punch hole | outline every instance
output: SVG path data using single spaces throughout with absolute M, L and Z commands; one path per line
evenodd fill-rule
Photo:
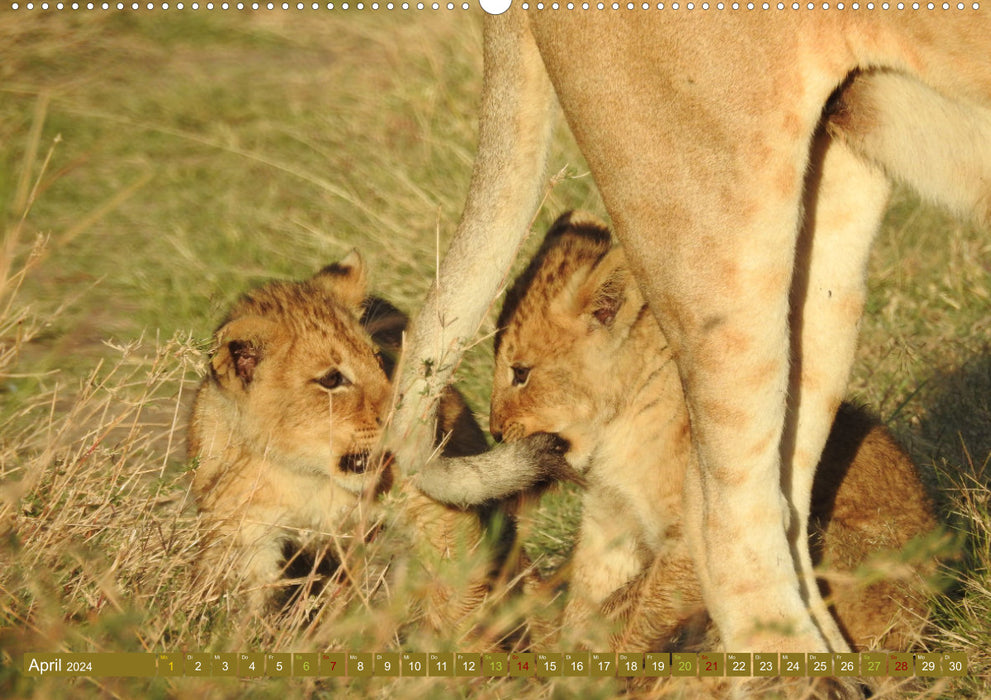
M 508 10 L 511 4 L 511 0 L 479 0 L 480 5 L 485 12 L 492 15 L 499 15 Z M 523 4 L 523 9 L 527 9 L 527 5 Z

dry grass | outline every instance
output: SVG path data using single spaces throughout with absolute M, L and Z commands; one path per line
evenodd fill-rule
M 403 571 L 403 538 L 385 537 L 346 553 L 353 586 L 302 601 L 280 616 L 241 618 L 232 601 L 192 574 L 199 546 L 183 436 L 188 401 L 203 365 L 205 341 L 227 305 L 245 287 L 267 277 L 302 277 L 360 245 L 373 272 L 373 286 L 406 309 L 415 309 L 457 219 L 471 166 L 480 64 L 477 18 L 451 14 L 329 14 L 303 23 L 286 13 L 145 18 L 138 15 L 17 15 L 0 17 L 0 397 L 0 690 L 4 697 L 113 696 L 442 696 L 613 697 L 616 683 L 383 679 L 365 681 L 129 680 L 33 681 L 18 674 L 23 651 L 187 651 L 454 650 L 470 643 L 463 636 L 436 636 L 416 626 L 417 611 L 408 604 L 430 583 Z M 936 697 L 981 697 L 991 665 L 991 523 L 988 463 L 991 452 L 991 238 L 899 195 L 873 257 L 871 300 L 851 390 L 877 409 L 908 445 L 938 492 L 951 526 L 968 536 L 962 556 L 951 564 L 952 587 L 939 600 L 927 648 L 968 653 L 972 677 L 931 689 Z M 549 198 L 536 230 L 565 208 L 602 209 L 573 144 L 562 135 L 551 165 L 568 173 Z M 548 502 L 530 551 L 557 563 L 571 544 L 576 513 L 573 498 Z M 486 406 L 492 349 L 482 342 L 463 365 L 462 382 L 475 408 Z M 698 687 L 668 684 L 658 694 L 692 696 Z M 387 505 L 378 515 L 390 523 L 398 514 Z

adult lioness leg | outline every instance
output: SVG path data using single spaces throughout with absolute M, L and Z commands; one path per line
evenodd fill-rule
M 789 383 L 789 298 L 809 150 L 823 105 L 844 74 L 751 72 L 754 63 L 795 64 L 800 48 L 794 36 L 763 36 L 759 46 L 741 44 L 732 37 L 761 31 L 738 16 L 701 24 L 694 17 L 667 18 L 663 24 L 643 21 L 639 13 L 601 23 L 580 12 L 551 23 L 539 14 L 532 17 L 533 31 L 563 109 L 589 163 L 622 242 L 675 353 L 688 401 L 699 462 L 686 525 L 708 606 L 729 648 L 780 650 L 827 648 L 803 601 L 786 535 L 790 512 L 781 486 L 780 453 Z M 631 36 L 636 38 L 636 70 L 619 69 Z M 781 82 L 789 82 L 790 101 L 780 101 Z M 733 85 L 732 100 L 713 86 Z M 592 84 L 588 75 L 610 76 Z
M 832 401 L 838 404 L 846 382 L 841 365 L 852 357 L 856 340 L 854 332 L 863 304 L 867 245 L 880 220 L 889 188 L 884 172 L 912 185 L 920 192 L 960 214 L 974 217 L 986 225 L 991 219 L 991 192 L 987 184 L 991 175 L 991 109 L 956 103 L 909 76 L 882 70 L 854 75 L 831 105 L 812 160 L 820 166 L 811 175 L 807 191 L 813 195 L 806 203 L 809 225 L 800 243 L 798 271 L 808 264 L 809 276 L 797 275 L 793 289 L 793 303 L 805 299 L 792 318 L 792 327 L 799 335 L 792 357 L 819 357 L 814 370 L 800 365 L 793 369 L 791 403 L 800 405 L 793 448 L 786 439 L 782 456 L 791 451 L 793 463 L 791 487 L 792 502 L 801 518 L 805 485 L 797 481 L 812 472 L 805 468 L 819 443 L 822 416 L 810 415 L 805 397 L 813 393 L 833 394 Z M 801 560 L 806 581 L 812 581 L 807 556 Z M 817 620 L 828 612 L 816 610 Z M 796 554 L 807 555 L 805 547 Z
M 789 537 L 801 574 L 802 588 L 819 626 L 833 649 L 843 647 L 843 638 L 820 597 L 807 594 L 818 587 L 804 533 L 809 514 L 811 490 L 817 464 L 836 411 L 844 396 L 856 345 L 857 329 L 866 295 L 865 275 L 869 248 L 884 212 L 891 186 L 882 172 L 855 155 L 844 143 L 832 140 L 821 127 L 812 148 L 811 167 L 806 186 L 805 225 L 799 240 L 792 291 L 792 359 L 789 406 L 794 418 L 782 441 L 782 466 L 791 465 L 791 471 L 782 473 L 782 484 L 793 509 Z M 816 357 L 815 364 L 804 360 Z

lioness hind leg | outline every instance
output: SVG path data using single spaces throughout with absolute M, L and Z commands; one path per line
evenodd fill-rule
M 837 409 L 845 393 L 856 346 L 857 331 L 866 295 L 865 275 L 869 249 L 884 212 L 890 187 L 883 173 L 856 156 L 846 144 L 830 140 L 824 132 L 819 134 L 812 148 L 812 168 L 806 186 L 806 223 L 796 251 L 796 270 L 792 288 L 792 378 L 789 398 L 791 415 L 782 442 L 783 486 L 793 509 L 789 538 L 801 577 L 805 596 L 820 628 L 833 650 L 843 650 L 847 646 L 834 620 L 824 605 L 816 583 L 806 536 L 813 479 Z
M 831 104 L 832 111 L 827 127 L 834 137 L 845 142 L 856 153 L 885 171 L 890 177 L 908 184 L 924 197 L 945 206 L 958 215 L 973 218 L 985 226 L 991 226 L 991 109 L 947 97 L 912 77 L 889 71 L 869 71 L 855 76 Z

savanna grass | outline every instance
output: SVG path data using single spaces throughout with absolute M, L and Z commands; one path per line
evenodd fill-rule
M 0 695 L 21 697 L 177 695 L 284 697 L 346 694 L 406 697 L 613 696 L 621 686 L 605 681 L 452 680 L 280 681 L 199 679 L 34 681 L 18 673 L 23 651 L 184 651 L 459 650 L 512 628 L 519 611 L 510 603 L 481 612 L 474 634 L 435 635 L 419 625 L 415 601 L 433 586 L 406 557 L 399 512 L 389 504 L 375 515 L 389 525 L 372 543 L 342 545 L 349 582 L 300 600 L 278 615 L 245 616 L 232 597 L 194 574 L 199 545 L 183 441 L 189 400 L 202 372 L 210 333 L 239 292 L 270 277 L 301 278 L 359 246 L 370 266 L 373 289 L 411 312 L 423 297 L 460 213 L 471 167 L 480 80 L 479 17 L 469 13 L 265 12 L 237 14 L 37 13 L 0 13 L 0 426 Z M 981 697 L 991 668 L 991 525 L 988 460 L 991 453 L 991 238 L 898 192 L 871 260 L 871 292 L 851 392 L 877 410 L 908 446 L 936 490 L 943 514 L 965 543 L 946 568 L 952 584 L 938 599 L 926 649 L 967 652 L 971 675 L 927 690 L 937 697 Z M 551 159 L 557 180 L 533 229 L 540 231 L 567 207 L 603 211 L 575 144 L 563 133 Z M 559 566 L 573 540 L 578 505 L 573 493 L 546 499 L 527 549 L 546 573 Z M 491 373 L 491 343 L 482 339 L 463 363 L 458 379 L 483 421 Z M 696 688 L 670 683 L 653 694 L 691 697 Z

